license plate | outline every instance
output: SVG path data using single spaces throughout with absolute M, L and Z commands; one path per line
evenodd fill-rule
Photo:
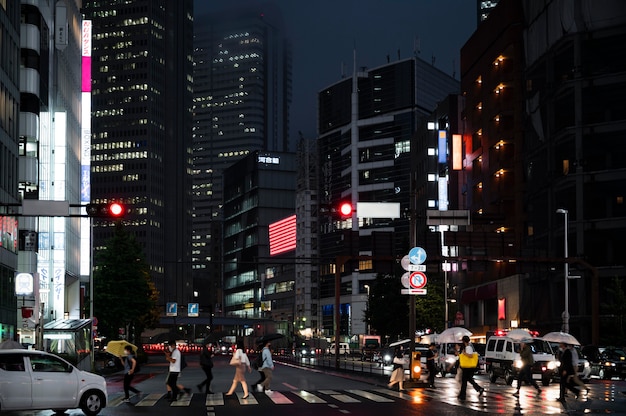
M 540 374 L 532 374 L 532 378 L 535 379 L 542 379 L 542 375 Z

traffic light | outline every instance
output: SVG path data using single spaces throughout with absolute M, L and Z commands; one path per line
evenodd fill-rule
M 113 202 L 109 203 L 93 203 L 87 204 L 86 209 L 87 215 L 90 217 L 117 219 L 124 217 L 127 212 L 126 207 L 122 204 L 118 202 Z
M 412 352 L 411 361 L 411 379 L 414 380 L 419 380 L 421 375 L 421 352 L 417 351 Z
M 338 211 L 341 216 L 341 217 L 346 218 L 351 216 L 353 211 L 353 208 L 351 203 L 346 201 L 342 201 L 339 206 Z

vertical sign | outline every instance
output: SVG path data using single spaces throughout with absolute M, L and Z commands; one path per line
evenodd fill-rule
M 462 135 L 458 134 L 453 134 L 452 139 L 452 170 L 462 170 Z

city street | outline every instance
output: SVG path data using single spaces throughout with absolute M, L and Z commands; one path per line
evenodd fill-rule
M 468 415 L 481 413 L 490 414 L 558 414 L 563 413 L 592 415 L 607 414 L 626 415 L 626 382 L 593 380 L 588 385 L 591 391 L 577 400 L 570 394 L 564 407 L 555 400 L 558 396 L 558 384 L 545 387 L 539 397 L 531 387 L 523 387 L 519 399 L 511 395 L 516 389 L 503 383 L 492 384 L 482 375 L 475 378 L 487 390 L 482 397 L 470 388 L 465 403 L 457 399 L 458 385 L 452 377 L 436 378 L 436 389 L 408 388 L 405 393 L 387 389 L 385 378 L 350 372 L 323 371 L 315 368 L 299 368 L 291 364 L 277 364 L 272 385 L 273 393 L 252 392 L 246 400 L 239 386 L 234 397 L 225 397 L 234 372 L 226 357 L 216 357 L 212 387 L 213 395 L 201 394 L 195 387 L 204 377 L 196 356 L 188 355 L 189 367 L 183 371 L 180 382 L 193 390 L 192 394 L 183 396 L 177 403 L 169 404 L 165 397 L 165 380 L 167 367 L 159 355 L 154 355 L 142 369 L 134 384 L 143 394 L 131 398 L 131 404 L 123 403 L 122 378 L 119 373 L 108 377 L 109 405 L 100 415 L 133 415 L 142 414 L 175 416 L 195 414 L 211 416 L 244 415 L 253 411 L 255 415 L 296 414 L 321 416 L 343 414 L 352 414 L 362 416 L 401 415 Z M 49 416 L 51 411 L 39 412 L 10 412 L 5 415 L 20 416 Z M 258 373 L 253 370 L 247 378 L 250 384 L 258 379 Z M 80 410 L 72 410 L 65 413 L 74 416 L 83 415 Z

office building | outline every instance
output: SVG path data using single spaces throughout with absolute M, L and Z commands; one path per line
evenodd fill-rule
M 91 201 L 96 202 L 120 201 L 131 211 L 122 222 L 129 233 L 134 234 L 144 251 L 151 276 L 160 295 L 159 304 L 163 306 L 170 301 L 185 305 L 194 298 L 191 277 L 191 200 L 193 45 L 193 0 L 170 1 L 134 0 L 120 2 L 90 0 L 84 2 L 84 14 L 93 23 L 92 94 Z M 113 234 L 110 222 L 94 220 L 94 250 L 99 250 Z
M 223 172 L 239 160 L 257 151 L 280 152 L 293 151 L 289 136 L 289 114 L 291 103 L 291 47 L 284 35 L 282 17 L 274 8 L 264 5 L 260 7 L 239 8 L 196 18 L 201 24 L 196 26 L 194 36 L 194 104 L 193 139 L 193 267 L 194 285 L 201 298 L 207 296 L 211 299 L 204 304 L 219 313 L 221 307 L 222 206 L 224 199 Z
M 440 100 L 459 91 L 459 82 L 419 58 L 409 58 L 371 69 L 355 70 L 351 76 L 321 90 L 318 95 L 318 149 L 319 159 L 318 200 L 320 206 L 318 220 L 319 262 L 319 291 L 322 331 L 327 336 L 334 336 L 333 324 L 336 299 L 335 278 L 340 278 L 339 301 L 342 341 L 367 332 L 364 316 L 367 299 L 367 286 L 378 274 L 393 275 L 398 272 L 398 260 L 409 252 L 411 239 L 409 227 L 410 193 L 410 155 L 411 143 L 420 119 L 433 111 Z M 395 213 L 369 214 L 359 213 L 357 203 L 395 203 L 399 208 Z M 355 210 L 347 217 L 338 216 L 334 211 L 343 201 L 350 202 Z

